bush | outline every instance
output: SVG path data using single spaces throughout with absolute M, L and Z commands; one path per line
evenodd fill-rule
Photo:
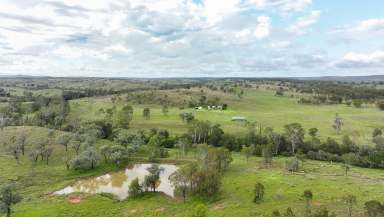
M 142 187 L 139 182 L 139 180 L 140 179 L 136 178 L 133 180 L 132 181 L 129 186 L 129 196 L 134 198 L 138 196 L 142 193 Z
M 384 110 L 384 100 L 380 100 L 382 101 L 378 101 L 376 104 L 377 106 L 380 110 Z
M 291 172 L 295 172 L 299 171 L 300 165 L 300 160 L 298 158 L 294 157 L 289 159 L 286 162 L 286 169 Z
M 263 184 L 259 183 L 258 182 L 255 186 L 255 191 L 254 189 L 255 193 L 254 200 L 252 200 L 256 203 L 259 203 L 261 200 L 262 202 L 262 200 L 264 196 L 264 190 L 265 188 Z

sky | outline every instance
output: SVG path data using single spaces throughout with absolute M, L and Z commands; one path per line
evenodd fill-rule
M 272 77 L 370 75 L 384 74 L 384 0 L 177 0 L 9 0 L 0 0 L 0 75 L 68 76 L 115 77 Z

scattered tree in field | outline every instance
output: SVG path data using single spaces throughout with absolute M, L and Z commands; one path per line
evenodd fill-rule
M 369 217 L 382 217 L 384 212 L 384 207 L 380 202 L 375 200 L 372 200 L 365 203 L 365 208 L 367 212 L 368 216 Z
M 168 105 L 163 105 L 162 107 L 162 111 L 163 115 L 167 116 L 169 112 L 169 110 Z
M 53 147 L 50 145 L 46 147 L 45 147 L 41 154 L 42 154 L 42 158 L 45 159 L 47 166 L 49 162 L 49 159 L 52 155 L 53 151 Z
M 6 184 L 0 188 L 0 212 L 2 213 L 6 213 L 6 217 L 10 217 L 12 213 L 12 206 L 17 203 L 21 201 L 21 198 L 19 194 L 15 192 L 15 188 L 14 185 L 10 184 Z
M 284 126 L 285 132 L 291 144 L 291 148 L 292 154 L 295 154 L 296 148 L 299 144 L 301 144 L 304 138 L 305 132 L 300 123 L 293 123 L 288 125 Z
M 144 108 L 143 111 L 143 115 L 144 119 L 149 120 L 150 118 L 150 108 Z
M 24 157 L 25 153 L 25 149 L 27 137 L 23 131 L 17 139 L 17 143 L 20 148 L 21 153 Z
M 309 216 L 311 212 L 311 202 L 313 198 L 313 195 L 311 191 L 309 190 L 305 190 L 303 194 L 303 196 L 306 202 L 306 216 L 309 217 Z
M 67 170 L 71 169 L 70 168 L 71 162 L 71 157 L 67 151 L 62 159 L 65 164 Z
M 289 159 L 286 162 L 286 169 L 291 172 L 295 172 L 299 171 L 300 163 L 299 159 L 295 157 L 293 157 Z
M 124 105 L 117 113 L 115 119 L 115 126 L 119 128 L 123 128 L 126 129 L 130 126 L 129 125 L 133 118 L 133 110 L 132 106 L 128 105 Z
M 309 131 L 309 135 L 313 138 L 315 138 L 317 136 L 318 130 L 317 128 L 310 128 Z
M 357 201 L 355 196 L 353 195 L 349 194 L 343 197 L 344 204 L 345 203 L 347 205 L 348 211 L 348 216 L 351 217 L 352 217 L 353 206 L 355 205 Z
M 352 104 L 355 106 L 353 107 L 360 108 L 361 108 L 363 103 L 361 100 L 357 99 L 356 99 L 352 101 Z
M 32 150 L 29 154 L 30 159 L 34 162 L 32 163 L 37 163 L 38 159 L 40 155 L 40 154 L 39 150 L 35 148 L 35 149 Z
M 349 170 L 350 172 L 350 166 L 346 163 L 344 163 L 343 166 L 345 177 L 349 176 L 348 175 Z
M 14 143 L 9 145 L 9 149 L 12 155 L 15 159 L 18 165 L 21 162 L 19 162 L 21 151 L 20 146 L 17 144 Z
M 134 198 L 139 196 L 142 192 L 142 187 L 139 182 L 139 180 L 140 179 L 136 178 L 133 180 L 132 181 L 129 186 L 129 196 Z
M 169 177 L 169 179 L 174 187 L 176 192 L 180 192 L 184 202 L 185 204 L 187 193 L 187 191 L 189 186 L 188 185 L 190 181 L 190 171 L 188 166 L 183 166 L 181 167 Z
M 71 140 L 71 136 L 67 134 L 64 134 L 60 136 L 57 139 L 57 144 L 61 145 L 61 146 L 65 147 L 65 151 L 68 151 L 68 146 Z
M 256 183 L 254 192 L 255 192 L 254 198 L 253 202 L 256 203 L 258 203 L 262 201 L 264 196 L 264 189 L 265 189 L 263 184 L 259 183 Z
M 179 115 L 183 122 L 189 123 L 193 121 L 194 119 L 194 115 L 191 113 L 184 112 Z
M 242 153 L 243 153 L 245 157 L 247 162 L 248 162 L 249 159 L 253 154 L 255 150 L 255 146 L 253 145 L 249 145 L 251 146 L 244 146 L 242 149 Z
M 144 181 L 144 185 L 148 190 L 148 188 L 154 192 L 156 192 L 157 185 L 160 180 L 160 173 L 163 172 L 164 168 L 158 167 L 160 166 L 156 164 L 152 164 L 152 166 L 148 168 L 147 167 L 147 172 L 148 170 L 149 174 L 145 176 Z
M 343 124 L 343 119 L 337 114 L 336 114 L 333 125 L 332 126 L 336 131 L 337 134 L 340 134 L 342 127 L 344 123 Z
M 269 165 L 273 162 L 272 161 L 273 156 L 272 149 L 271 145 L 266 145 L 268 146 L 263 147 L 262 151 L 263 163 L 267 165 Z

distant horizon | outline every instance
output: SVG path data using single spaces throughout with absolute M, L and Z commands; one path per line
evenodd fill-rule
M 367 75 L 343 75 L 321 76 L 299 76 L 293 77 L 295 76 L 289 77 L 260 77 L 238 76 L 224 76 L 222 77 L 218 76 L 212 77 L 206 76 L 202 76 L 190 77 L 186 76 L 180 77 L 147 77 L 133 77 L 120 76 L 122 77 L 114 76 L 109 77 L 97 76 L 61 76 L 39 75 L 27 75 L 23 74 L 11 75 L 4 75 L 0 74 L 0 78 L 5 78 L 3 77 L 10 78 L 46 78 L 44 77 L 51 78 L 64 78 L 62 79 L 69 78 L 92 78 L 125 79 L 201 79 L 199 78 L 206 79 L 234 79 L 238 78 L 243 79 L 241 78 L 248 79 L 293 79 L 297 78 L 298 79 L 302 78 L 300 79 L 310 78 L 308 79 L 317 78 L 363 78 L 382 77 L 384 81 L 384 73 L 383 75 L 379 74 Z

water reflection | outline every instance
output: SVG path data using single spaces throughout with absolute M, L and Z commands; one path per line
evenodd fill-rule
M 144 182 L 144 178 L 148 173 L 147 169 L 153 164 L 134 164 L 133 166 L 119 172 L 107 174 L 99 177 L 82 180 L 79 181 L 74 184 L 56 192 L 53 194 L 69 194 L 75 192 L 83 192 L 92 194 L 101 193 L 110 193 L 115 195 L 118 199 L 122 200 L 128 197 L 128 187 L 132 180 L 138 177 L 140 182 Z M 170 196 L 174 197 L 174 188 L 171 184 L 168 178 L 171 174 L 177 170 L 176 165 L 160 164 L 160 167 L 164 168 L 163 172 L 160 175 L 160 182 L 158 186 L 157 191 L 162 192 Z

